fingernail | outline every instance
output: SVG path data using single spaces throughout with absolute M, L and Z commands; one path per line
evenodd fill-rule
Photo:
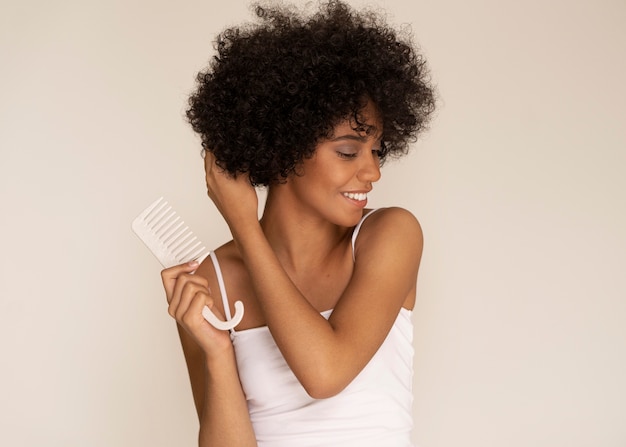
M 192 261 L 191 261 L 187 264 L 191 267 L 195 267 L 199 266 L 199 265 L 198 261 L 194 260 Z

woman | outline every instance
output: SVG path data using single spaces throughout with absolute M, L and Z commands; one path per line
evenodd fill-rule
M 411 311 L 415 302 L 416 283 L 422 248 L 422 232 L 413 214 L 398 207 L 367 211 L 367 195 L 381 176 L 380 165 L 387 156 L 402 154 L 425 126 L 435 104 L 422 57 L 375 13 L 357 13 L 341 2 L 330 1 L 309 17 L 282 7 L 256 7 L 259 23 L 226 30 L 217 39 L 217 54 L 207 70 L 198 75 L 198 88 L 190 99 L 189 120 L 202 139 L 208 193 L 229 226 L 233 239 L 215 250 L 200 266 L 197 261 L 164 270 L 162 276 L 171 315 L 177 320 L 199 418 L 201 446 L 378 446 L 410 446 L 411 417 L 412 339 Z M 204 305 L 223 318 L 232 313 L 235 300 L 243 301 L 246 311 L 243 320 L 230 334 L 213 328 L 201 315 Z M 256 186 L 269 187 L 262 219 L 258 220 Z

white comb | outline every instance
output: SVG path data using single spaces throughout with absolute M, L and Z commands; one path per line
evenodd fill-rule
M 209 253 L 189 228 L 184 223 L 168 203 L 161 196 L 132 221 L 132 228 L 136 235 L 141 239 L 163 266 L 167 268 L 194 260 L 203 261 Z M 242 301 L 234 302 L 235 313 L 231 319 L 224 321 L 219 320 L 206 305 L 202 312 L 203 317 L 216 328 L 222 330 L 230 330 L 239 324 L 243 317 L 244 309 Z

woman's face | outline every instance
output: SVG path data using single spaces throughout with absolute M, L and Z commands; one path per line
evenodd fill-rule
M 333 223 L 347 227 L 355 225 L 361 219 L 363 210 L 367 204 L 367 195 L 372 189 L 372 184 L 381 178 L 379 154 L 381 142 L 382 127 L 376 108 L 370 103 L 363 109 L 361 119 L 366 126 L 372 126 L 368 134 L 354 130 L 354 122 L 347 120 L 336 126 L 332 136 L 318 144 L 313 157 L 304 161 L 299 172 L 304 175 L 292 175 L 287 183 L 292 189 L 298 200 L 298 205 L 308 207 Z

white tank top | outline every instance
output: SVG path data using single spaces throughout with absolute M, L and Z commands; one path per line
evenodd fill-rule
M 246 398 L 251 419 L 259 447 L 411 447 L 412 414 L 413 334 L 411 311 L 402 308 L 386 339 L 368 364 L 348 386 L 337 395 L 326 399 L 314 399 L 309 396 L 290 369 L 273 339 L 267 326 L 231 332 L 240 379 Z M 212 251 L 211 257 L 217 275 L 226 315 L 230 319 L 230 309 L 221 271 L 216 256 Z M 353 254 L 355 240 L 361 226 L 368 213 L 355 228 L 352 239 Z M 322 312 L 325 319 L 329 317 L 333 310 Z

